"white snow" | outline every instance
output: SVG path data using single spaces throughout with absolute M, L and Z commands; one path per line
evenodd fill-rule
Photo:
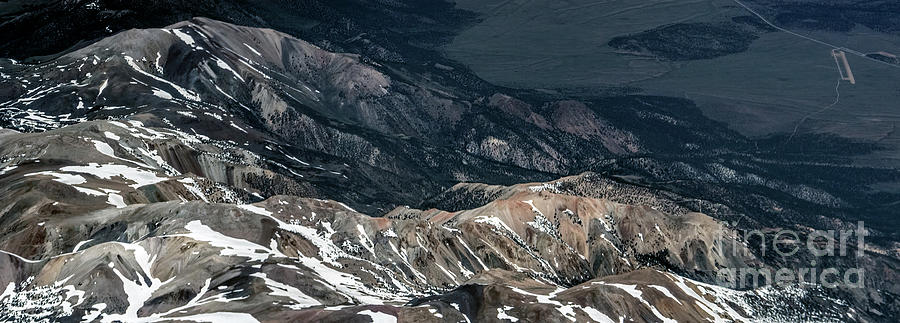
M 185 185 L 182 186 L 189 191 L 197 197 L 203 201 L 208 203 L 209 201 L 207 197 L 200 187 L 198 187 L 196 181 L 192 178 L 184 178 L 177 181 Z
M 166 100 L 172 100 L 173 96 L 169 93 L 160 89 L 154 88 L 152 89 L 153 95 Z
M 273 213 L 269 211 L 264 208 L 260 207 L 250 204 L 245 204 L 243 205 L 238 205 L 237 207 L 254 213 L 266 216 L 271 216 Z
M 498 313 L 497 318 L 501 320 L 508 320 L 512 322 L 516 322 L 520 320 L 519 319 L 515 317 L 511 316 L 506 313 L 506 312 L 514 308 L 510 306 L 505 306 L 501 308 L 499 306 L 497 309 Z
M 746 321 L 748 320 L 728 305 L 724 306 L 720 306 L 704 297 L 698 294 L 690 287 L 685 282 L 689 281 L 698 287 L 703 284 L 695 281 L 689 280 L 679 276 L 667 274 L 682 291 L 689 296 L 695 299 L 695 304 L 713 317 L 716 322 L 722 322 L 731 320 Z M 723 312 L 727 313 L 732 317 L 729 319 L 721 318 L 719 314 Z M 716 286 L 717 287 L 707 286 L 714 290 L 719 291 L 724 291 L 724 288 Z
M 258 51 L 252 47 L 245 43 L 242 44 L 255 54 L 261 57 L 262 57 L 262 54 Z
M 247 133 L 248 133 L 247 131 L 237 125 L 232 121 L 230 121 L 230 126 L 242 132 Z
M 548 191 L 554 192 L 558 191 L 558 188 L 560 184 L 559 182 L 556 182 L 552 183 L 543 183 L 539 185 L 529 186 L 528 189 L 532 192 L 538 192 L 547 190 Z
M 76 289 L 71 285 L 62 286 L 69 278 L 46 285 L 33 285 L 34 276 L 30 276 L 20 283 L 17 289 L 15 283 L 10 282 L 0 296 L 0 315 L 8 322 L 47 322 L 62 316 L 68 316 L 73 314 L 73 308 L 81 304 L 84 300 L 84 292 Z M 74 297 L 74 302 L 70 301 Z
M 561 287 L 547 295 L 532 293 L 512 286 L 508 286 L 515 292 L 525 295 L 533 296 L 537 298 L 538 303 L 554 305 L 554 308 L 564 316 L 575 323 L 576 320 L 574 312 L 574 308 L 579 307 L 579 305 L 575 304 L 564 305 L 558 301 L 553 299 L 557 293 L 564 291 Z
M 588 306 L 586 306 L 581 308 L 593 321 L 603 323 L 616 323 L 610 317 L 595 309 Z
M 220 254 L 224 256 L 235 256 L 248 258 L 252 261 L 261 261 L 267 259 L 271 255 L 286 257 L 279 252 L 246 240 L 231 237 L 218 232 L 203 224 L 198 220 L 192 220 L 185 227 L 190 233 L 181 235 L 199 241 L 204 241 L 217 248 L 222 248 Z
M 103 189 L 103 191 L 107 193 L 108 198 L 107 199 L 107 204 L 113 205 L 117 208 L 123 208 L 127 206 L 122 196 L 118 194 L 120 192 L 115 190 L 109 189 Z
M 532 200 L 521 201 L 531 206 L 534 215 L 533 221 L 529 221 L 526 223 L 533 227 L 539 231 L 547 234 L 554 237 L 559 237 L 559 234 L 557 230 L 549 220 L 544 215 L 539 209 L 537 209 Z
M 374 248 L 374 244 L 370 239 L 364 228 L 361 224 L 357 224 L 357 229 L 359 233 L 358 237 L 360 241 L 360 243 L 365 249 L 369 251 L 370 254 L 375 255 Z
M 404 262 L 417 279 L 424 283 L 428 283 L 426 277 L 414 268 L 408 260 L 408 255 L 405 250 L 401 253 L 395 245 L 390 241 L 388 241 L 389 245 L 392 249 Z
M 393 238 L 398 238 L 398 236 L 394 230 L 392 229 L 394 228 L 388 228 L 387 230 L 383 231 L 382 230 L 382 234 L 386 237 Z
M 33 260 L 25 258 L 17 254 L 10 252 L 2 250 L 0 250 L 0 253 L 3 253 L 14 257 L 17 258 L 22 261 L 28 263 L 38 263 L 42 261 L 40 260 Z
M 216 63 L 219 68 L 229 71 L 238 79 L 242 82 L 244 82 L 244 80 L 237 71 L 236 71 L 229 66 L 226 62 L 219 58 L 216 58 Z
M 498 229 L 507 231 L 514 234 L 516 233 L 504 222 L 500 219 L 494 216 L 478 216 L 474 218 L 474 222 L 479 223 L 485 223 L 493 226 Z
M 119 158 L 115 156 L 114 150 L 110 145 L 104 142 L 96 140 L 92 140 L 96 150 L 102 154 L 110 157 L 118 159 Z
M 301 263 L 316 272 L 322 279 L 320 282 L 332 288 L 342 294 L 362 303 L 380 305 L 384 304 L 384 299 L 397 295 L 385 295 L 371 296 L 378 294 L 363 283 L 356 276 L 333 269 L 318 259 L 310 257 L 300 257 Z
M 0 175 L 2 175 L 8 173 L 8 172 L 13 170 L 18 167 L 14 165 L 10 166 L 8 166 L 4 168 L 0 169 Z
M 675 300 L 678 304 L 683 305 L 680 300 L 677 299 L 668 289 L 663 286 L 655 285 L 648 285 L 648 286 L 657 290 L 664 294 L 666 296 Z
M 194 119 L 198 118 L 192 112 L 188 111 L 176 111 L 177 114 L 182 115 L 186 117 L 192 118 Z
M 275 279 L 268 278 L 266 274 L 261 272 L 250 274 L 250 276 L 263 279 L 266 285 L 271 291 L 268 295 L 285 297 L 291 299 L 294 303 L 288 306 L 290 308 L 296 310 L 314 306 L 321 305 L 319 301 L 305 294 L 297 288 L 274 280 Z
M 436 262 L 434 264 L 449 278 L 456 284 L 460 284 L 459 283 L 457 280 L 455 275 L 450 272 L 442 266 Z
M 473 250 L 469 247 L 467 243 L 458 236 L 456 236 L 457 238 L 464 247 L 478 262 L 481 266 L 485 270 L 489 269 L 477 254 L 475 254 Z
M 80 247 L 87 243 L 88 243 L 94 239 L 89 239 L 87 240 L 81 241 L 78 243 L 77 243 L 72 252 L 76 252 L 79 251 Z
M 250 205 L 243 205 L 242 208 L 253 211 L 258 214 L 267 216 L 278 223 L 280 229 L 299 234 L 318 248 L 318 257 L 322 259 L 300 255 L 299 261 L 305 266 L 311 269 L 322 278 L 321 282 L 351 299 L 368 304 L 383 304 L 385 299 L 397 299 L 399 295 L 379 290 L 365 284 L 356 276 L 339 271 L 333 268 L 340 268 L 344 266 L 335 260 L 339 258 L 348 258 L 365 261 L 347 254 L 330 239 L 335 232 L 331 227 L 331 223 L 322 221 L 317 222 L 324 228 L 325 233 L 319 233 L 317 229 L 301 225 L 297 223 L 287 223 L 273 216 L 271 212 L 264 209 Z M 379 268 L 378 264 L 370 262 L 374 267 Z M 387 272 L 386 268 L 381 270 Z
M 260 322 L 251 315 L 247 313 L 219 312 L 213 313 L 204 313 L 178 317 L 170 317 L 163 319 L 153 320 L 156 321 L 164 321 L 168 322 L 175 321 L 188 321 L 199 322 L 222 323 L 226 322 L 231 323 L 256 323 Z
M 124 56 L 124 58 L 129 65 L 131 67 L 136 71 L 157 81 L 168 84 L 175 89 L 178 93 L 184 97 L 189 100 L 196 101 L 200 101 L 200 97 L 196 94 L 178 85 L 152 74 L 145 71 L 136 63 L 132 57 L 128 56 Z
M 94 322 L 102 313 L 102 311 L 108 306 L 104 303 L 97 303 L 92 305 L 92 310 L 87 311 L 83 317 L 81 322 Z
M 531 207 L 533 212 L 537 213 L 542 215 L 542 212 L 536 208 L 536 207 L 533 202 L 533 200 L 523 200 L 522 202 L 526 203 L 527 204 Z
M 152 294 L 163 285 L 171 281 L 174 277 L 164 282 L 157 278 L 153 277 L 151 270 L 152 265 L 155 260 L 155 256 L 151 257 L 142 246 L 137 244 L 117 243 L 127 250 L 132 251 L 133 256 L 141 271 L 131 274 L 138 277 L 137 281 L 126 277 L 118 268 L 111 266 L 113 271 L 121 280 L 123 289 L 127 295 L 128 306 L 123 314 L 113 314 L 107 315 L 102 318 L 102 322 L 112 322 L 116 321 L 135 322 L 141 321 L 137 312 L 154 295 Z
M 158 73 L 163 74 L 164 71 L 162 65 L 161 67 L 160 61 L 162 57 L 160 52 L 157 52 L 157 56 L 155 60 L 155 65 Z
M 649 303 L 649 302 L 642 298 L 642 291 L 639 290 L 636 285 L 618 284 L 614 283 L 598 282 L 594 282 L 593 285 L 602 285 L 615 287 L 620 289 L 642 302 L 645 305 L 650 308 L 651 312 L 664 323 L 677 323 L 677 321 L 666 317 L 661 314 L 656 307 Z
M 105 89 L 108 85 L 108 79 L 107 79 L 100 85 L 98 93 L 96 98 L 99 99 L 99 98 Z
M 302 164 L 306 166 L 309 166 L 310 164 L 299 159 L 288 154 L 284 154 L 284 156 L 292 160 Z
M 60 173 L 49 171 L 44 171 L 42 172 L 30 173 L 23 176 L 28 176 L 43 175 L 47 176 L 56 177 L 52 180 L 65 184 L 70 185 L 74 185 L 86 183 L 86 179 L 79 175 L 74 175 L 70 174 Z
M 341 202 L 336 202 L 340 205 L 346 209 L 352 212 L 358 212 L 354 209 Z
M 443 315 L 436 310 L 437 309 L 430 308 L 427 310 L 437 318 L 443 318 Z
M 395 316 L 380 312 L 376 312 L 369 310 L 365 310 L 357 313 L 359 315 L 366 315 L 371 318 L 373 323 L 396 323 L 397 319 Z
M 159 177 L 153 172 L 137 168 L 110 163 L 106 164 L 89 163 L 88 166 L 66 166 L 59 169 L 65 172 L 89 174 L 104 179 L 111 179 L 114 177 L 120 177 L 135 183 L 129 186 L 135 189 L 142 186 L 155 184 L 170 179 L 165 177 Z
M 214 118 L 220 121 L 223 121 L 223 117 L 221 115 L 213 113 L 208 112 L 204 112 L 204 114 Z
M 195 41 L 191 36 L 184 32 L 178 29 L 171 29 L 170 31 L 182 41 L 188 45 L 192 46 L 193 48 L 195 45 Z

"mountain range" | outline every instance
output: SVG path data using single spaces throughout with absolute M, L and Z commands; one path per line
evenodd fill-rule
M 527 322 L 818 321 L 890 322 L 899 319 L 897 191 L 872 187 L 900 180 L 896 164 L 859 164 L 853 159 L 894 149 L 878 143 L 829 133 L 806 132 L 753 137 L 709 116 L 690 98 L 651 94 L 629 85 L 576 89 L 515 88 L 493 84 L 440 51 L 458 32 L 480 22 L 479 15 L 444 2 L 396 1 L 12 1 L 0 5 L 0 162 L 0 320 L 22 322 L 57 321 L 322 321 L 326 322 L 497 321 Z M 828 288 L 818 283 L 731 287 L 718 274 L 729 269 L 806 269 L 864 269 L 863 287 Z M 819 258 L 806 249 L 787 258 L 769 250 L 780 231 L 792 231 L 805 242 L 816 230 L 848 230 L 862 222 L 868 231 L 864 244 L 849 243 L 851 256 Z

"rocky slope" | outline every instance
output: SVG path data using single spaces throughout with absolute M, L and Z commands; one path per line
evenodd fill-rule
M 367 315 L 378 321 L 386 315 L 404 320 L 453 318 L 490 321 L 520 317 L 525 320 L 609 320 L 620 317 L 647 320 L 753 317 L 756 313 L 746 302 L 755 295 L 715 287 L 647 268 L 646 255 L 666 254 L 669 268 L 708 278 L 717 269 L 757 262 L 748 250 L 744 259 L 721 256 L 714 248 L 743 247 L 731 230 L 703 214 L 667 215 L 646 207 L 634 207 L 605 200 L 542 192 L 520 192 L 471 210 L 448 212 L 436 210 L 421 211 L 402 207 L 381 218 L 361 214 L 338 202 L 276 195 L 257 204 L 240 204 L 241 194 L 222 187 L 200 185 L 209 181 L 175 170 L 157 148 L 147 148 L 143 143 L 188 140 L 193 136 L 143 127 L 139 123 L 90 122 L 39 134 L 6 133 L 2 138 L 3 156 L 15 155 L 16 148 L 29 146 L 32 156 L 17 156 L 17 166 L 4 168 L 4 228 L 2 239 L 3 318 L 27 320 L 46 318 L 122 321 L 177 319 L 218 319 L 261 320 L 309 319 L 336 321 Z M 81 153 L 62 152 L 55 143 L 62 142 Z M 115 148 L 102 140 L 114 138 Z M 683 302 L 702 305 L 674 306 Z
M 847 306 L 824 305 L 830 296 L 820 290 L 796 287 L 787 298 L 770 288 L 747 292 L 709 285 L 718 269 L 762 265 L 733 229 L 700 213 L 666 214 L 646 206 L 634 206 L 601 199 L 553 193 L 559 182 L 497 188 L 505 192 L 482 206 L 454 212 L 399 207 L 380 218 L 362 214 L 336 201 L 276 195 L 255 204 L 244 204 L 253 194 L 194 174 L 266 172 L 253 167 L 253 154 L 233 148 L 223 149 L 194 135 L 158 128 L 147 128 L 137 121 L 83 123 L 33 135 L 6 131 L 0 140 L 6 165 L 3 169 L 3 232 L 0 239 L 0 285 L 5 286 L 0 317 L 12 320 L 92 320 L 105 321 L 210 320 L 272 321 L 291 320 L 343 321 L 423 320 L 530 321 L 647 321 L 742 320 L 813 315 L 821 320 L 838 319 Z M 803 306 L 802 312 L 766 311 L 766 306 Z M 736 248 L 737 254 L 719 252 Z
M 308 320 L 321 321 L 674 321 L 830 320 L 887 321 L 896 316 L 896 232 L 889 224 L 871 228 L 877 239 L 864 260 L 834 260 L 838 265 L 870 268 L 866 290 L 825 290 L 815 286 L 769 287 L 740 291 L 712 285 L 719 269 L 801 267 L 808 258 L 776 259 L 761 254 L 756 243 L 741 238 L 746 229 L 846 228 L 853 221 L 890 208 L 891 195 L 850 190 L 900 176 L 893 170 L 849 167 L 826 153 L 809 158 L 756 149 L 759 144 L 701 116 L 687 100 L 633 95 L 586 98 L 561 94 L 465 85 L 440 72 L 454 67 L 424 67 L 361 55 L 335 52 L 274 30 L 237 26 L 201 17 L 162 28 L 130 29 L 36 64 L 0 59 L 0 270 L 0 319 L 14 321 Z
M 375 60 L 371 57 L 333 52 L 273 30 L 237 26 L 200 18 L 159 29 L 128 30 L 40 64 L 24 64 L 14 60 L 0 60 L 0 102 L 0 122 L 5 127 L 27 132 L 48 130 L 89 120 L 117 119 L 133 115 L 147 126 L 172 128 L 185 133 L 196 134 L 258 154 L 272 171 L 316 189 L 312 196 L 343 200 L 369 213 L 385 213 L 396 206 L 416 204 L 460 182 L 516 183 L 547 180 L 588 171 L 617 175 L 637 185 L 730 206 L 733 214 L 761 214 L 752 218 L 774 226 L 799 221 L 812 226 L 827 226 L 831 224 L 808 214 L 819 213 L 846 221 L 865 220 L 895 227 L 890 217 L 870 217 L 872 213 L 889 212 L 897 194 L 869 191 L 870 186 L 900 178 L 899 171 L 847 165 L 837 156 L 879 149 L 875 146 L 830 140 L 821 153 L 797 155 L 771 142 L 747 139 L 704 117 L 689 101 L 664 97 L 630 96 L 579 97 L 506 89 L 463 86 L 448 79 L 441 68 L 413 69 L 410 65 Z M 310 194 L 311 190 L 255 177 L 233 183 L 266 196 L 277 194 Z M 702 209 L 683 205 L 694 212 Z M 880 235 L 897 235 L 888 230 Z

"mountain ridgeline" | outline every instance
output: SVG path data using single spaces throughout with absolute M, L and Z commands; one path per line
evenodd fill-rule
M 431 7 L 411 0 L 393 3 L 293 1 L 246 4 L 242 1 L 141 1 L 129 4 L 112 1 L 42 1 L 27 5 L 12 0 L 4 6 L 2 30 L 23 31 L 28 25 L 41 27 L 18 35 L 2 32 L 0 74 L 0 321 L 261 321 L 385 322 L 390 321 L 664 322 L 681 321 L 890 321 L 898 319 L 896 216 L 897 193 L 869 190 L 873 184 L 900 180 L 898 169 L 852 165 L 846 157 L 881 150 L 879 144 L 805 133 L 792 138 L 749 138 L 707 117 L 689 99 L 648 95 L 623 87 L 581 93 L 505 88 L 484 82 L 461 65 L 442 57 L 436 48 L 476 17 L 445 2 Z M 716 56 L 740 52 L 766 29 L 739 19 L 728 25 L 675 25 L 620 39 L 622 49 L 681 61 L 698 49 Z M 808 250 L 786 259 L 765 250 L 779 230 L 793 230 L 803 242 L 814 229 L 845 230 L 865 220 L 869 235 L 859 257 L 836 257 L 810 265 Z M 719 274 L 726 269 L 808 268 L 865 268 L 864 289 L 798 283 L 779 286 L 728 287 Z M 713 42 L 688 50 L 657 45 L 659 37 L 690 42 L 697 27 L 716 36 L 725 32 L 733 42 Z M 46 36 L 47 43 L 24 46 Z M 60 19 L 65 13 L 86 19 Z

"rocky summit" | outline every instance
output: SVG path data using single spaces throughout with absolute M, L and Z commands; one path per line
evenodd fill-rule
M 893 132 L 876 141 L 805 129 L 759 137 L 709 116 L 708 103 L 687 92 L 675 97 L 641 82 L 571 87 L 501 86 L 481 79 L 478 67 L 451 59 L 471 31 L 496 22 L 498 12 L 521 14 L 500 4 L 488 15 L 470 3 L 399 1 L 33 1 L 0 2 L 0 7 L 0 115 L 0 322 L 19 322 L 892 322 L 900 320 L 898 206 L 900 170 L 890 156 Z M 696 60 L 718 61 L 752 51 L 774 33 L 793 35 L 821 17 L 796 6 L 757 1 L 714 1 L 753 12 L 722 22 L 685 22 L 618 37 L 605 46 L 675 68 Z M 610 15 L 659 6 L 654 0 Z M 781 12 L 771 21 L 763 18 L 754 8 Z M 870 29 L 891 34 L 883 24 Z

